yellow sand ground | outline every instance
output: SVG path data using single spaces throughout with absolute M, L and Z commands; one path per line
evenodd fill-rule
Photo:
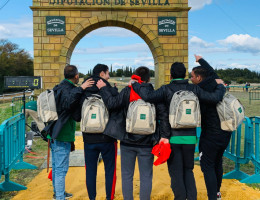
M 28 189 L 24 191 L 20 191 L 12 200 L 35 200 L 44 199 L 48 200 L 52 199 L 53 194 L 51 181 L 47 177 L 47 173 L 45 168 L 41 173 L 37 176 L 27 185 Z M 228 180 L 224 179 L 222 184 L 221 191 L 223 200 L 260 200 L 260 191 L 255 190 L 236 180 Z M 151 199 L 156 200 L 167 200 L 173 199 L 173 195 L 170 186 L 170 179 L 168 173 L 167 166 L 168 165 L 164 164 L 159 166 L 154 167 L 153 189 L 152 190 Z M 85 182 L 85 171 L 84 167 L 70 167 L 70 168 L 66 177 L 66 191 L 74 194 L 74 197 L 70 200 L 88 200 L 88 196 L 86 187 Z M 202 173 L 199 166 L 195 166 L 194 172 L 196 180 L 197 189 L 198 193 L 198 200 L 207 200 L 207 194 Z M 105 200 L 105 181 L 104 166 L 102 162 L 98 167 L 97 184 L 97 200 Z M 115 195 L 115 200 L 123 200 L 121 188 L 120 156 L 118 156 L 117 163 L 117 179 Z M 138 166 L 136 166 L 134 178 L 134 199 L 137 200 L 139 199 L 139 175 Z M 76 149 L 83 149 L 82 137 L 78 136 L 76 140 Z

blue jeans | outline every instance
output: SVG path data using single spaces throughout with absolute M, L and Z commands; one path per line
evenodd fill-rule
M 52 157 L 52 174 L 53 190 L 56 195 L 56 200 L 64 200 L 65 198 L 65 177 L 67 173 L 69 166 L 69 157 L 71 149 L 71 143 L 69 142 L 63 142 L 55 140 L 54 141 L 51 145 Z

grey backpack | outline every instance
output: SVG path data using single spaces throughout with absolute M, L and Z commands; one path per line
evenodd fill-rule
M 37 110 L 38 116 L 42 121 L 46 123 L 47 122 L 54 121 L 58 119 L 58 116 L 56 108 L 56 104 L 54 95 L 54 91 L 52 90 L 47 90 L 43 92 L 38 96 L 37 103 Z
M 80 127 L 81 125 L 81 130 L 82 132 L 91 133 L 103 133 L 104 131 L 109 118 L 109 113 L 100 95 L 93 95 L 84 100 L 82 108 L 81 120 Z
M 228 93 L 224 96 L 224 97 L 222 101 L 217 104 L 216 108 L 220 119 L 221 125 L 221 129 L 227 131 L 232 131 L 236 130 L 241 123 L 242 123 L 245 116 L 245 111 L 243 106 L 237 98 L 232 95 Z
M 171 100 L 169 112 L 169 121 L 171 125 L 171 128 L 176 128 L 174 129 L 183 128 L 193 128 L 200 127 L 201 123 L 201 118 L 199 102 L 198 98 L 193 92 L 189 91 L 177 91 L 179 92 L 175 92 Z
M 154 105 L 144 101 L 141 99 L 136 100 L 138 101 L 134 101 L 130 103 L 128 109 L 126 119 L 126 132 L 134 134 L 147 135 L 153 134 L 155 132 L 156 124 L 156 114 L 155 107 Z

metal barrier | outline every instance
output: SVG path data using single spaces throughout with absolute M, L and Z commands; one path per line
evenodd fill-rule
M 260 183 L 260 125 L 260 117 L 250 117 L 252 118 L 245 117 L 244 123 L 240 125 L 236 131 L 232 132 L 231 140 L 227 148 L 224 153 L 224 156 L 231 160 L 235 162 L 235 169 L 232 171 L 224 175 L 223 178 L 228 179 L 237 179 L 241 181 L 239 182 L 246 183 Z M 255 173 L 251 176 L 245 173 L 240 170 L 240 164 L 247 164 L 251 161 L 254 165 L 255 169 Z M 199 140 L 201 132 L 200 126 L 197 130 L 198 143 L 196 147 L 195 152 L 199 152 Z M 199 160 L 199 157 L 196 157 L 195 160 Z
M 199 151 L 199 143 L 201 132 L 201 127 L 197 127 L 196 130 L 197 140 L 197 144 L 195 148 L 195 153 L 198 153 Z M 194 159 L 196 161 L 198 161 L 199 160 L 199 156 Z
M 260 134 L 259 129 L 260 121 L 260 117 L 253 117 L 251 118 L 250 119 L 250 133 L 249 138 L 250 136 L 249 142 L 250 140 L 251 147 L 249 151 L 250 155 L 250 159 L 253 164 L 254 164 L 255 170 L 255 174 L 244 179 L 239 182 L 246 183 L 260 183 L 260 141 L 259 136 Z
M 244 139 L 242 136 L 242 125 L 239 126 L 237 130 L 232 133 L 231 140 L 225 152 L 224 151 L 224 156 L 235 162 L 235 169 L 232 171 L 224 175 L 223 178 L 230 179 L 238 179 L 240 180 L 248 177 L 250 175 L 248 175 L 240 170 L 240 164 L 247 164 L 250 160 L 250 153 L 251 145 L 250 132 L 252 128 L 251 124 L 250 123 L 250 119 L 246 116 L 244 122 L 243 120 L 244 128 Z M 243 147 L 242 156 L 241 153 L 241 145 Z
M 249 104 L 251 104 L 251 101 L 254 100 L 260 100 L 260 87 L 256 88 L 253 88 L 253 89 L 249 91 Z
M 5 181 L 0 184 L 0 191 L 15 191 L 27 189 L 26 187 L 19 184 L 13 182 L 9 180 L 10 178 L 10 173 L 11 169 L 36 169 L 37 167 L 33 165 L 23 162 L 23 155 L 25 148 L 25 121 L 24 114 L 21 113 L 6 120 L 1 124 L 0 129 L 0 169 L 1 175 L 5 175 Z
M 243 91 L 247 92 L 251 90 L 251 89 L 255 87 L 252 86 L 226 86 L 227 90 L 227 91 L 238 92 L 243 92 Z
M 11 103 L 12 109 L 12 116 L 13 116 L 18 113 L 20 113 L 23 106 L 23 96 L 16 96 L 18 97 L 13 97 L 12 100 L 12 105 Z M 26 103 L 33 100 L 34 98 L 31 96 L 25 96 L 25 99 Z

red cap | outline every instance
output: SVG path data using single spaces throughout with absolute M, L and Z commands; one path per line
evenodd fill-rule
M 154 162 L 155 167 L 156 166 L 160 164 L 162 164 L 166 162 L 170 156 L 171 152 L 171 148 L 169 143 L 160 142 L 160 143 L 154 146 L 152 150 L 152 154 L 153 154 L 159 158 Z

